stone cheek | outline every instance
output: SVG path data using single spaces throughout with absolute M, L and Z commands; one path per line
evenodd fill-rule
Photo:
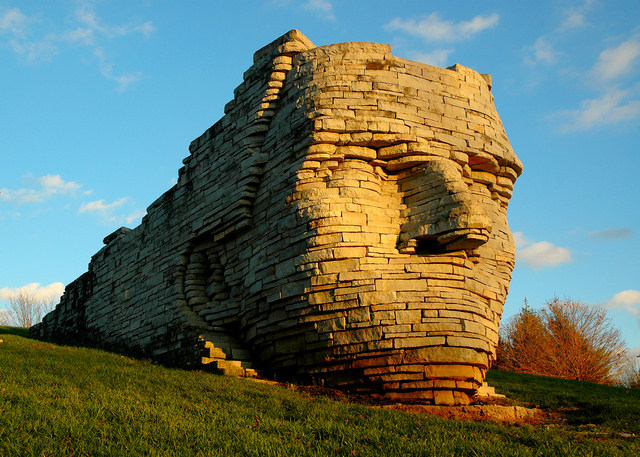
M 177 185 L 150 206 L 141 225 L 131 231 L 119 229 L 105 239 L 106 246 L 93 257 L 86 274 L 68 286 L 59 306 L 31 331 L 39 337 L 63 337 L 150 356 L 167 363 L 190 366 L 206 365 L 228 375 L 254 375 L 251 361 L 264 371 L 282 377 L 313 378 L 325 384 L 400 400 L 410 398 L 449 404 L 466 403 L 481 384 L 495 354 L 500 317 L 514 263 L 514 246 L 506 220 L 506 208 L 521 165 L 508 143 L 485 78 L 463 66 L 441 69 L 396 58 L 387 44 L 347 43 L 317 48 L 298 31 L 292 31 L 257 52 L 223 118 L 192 143 Z

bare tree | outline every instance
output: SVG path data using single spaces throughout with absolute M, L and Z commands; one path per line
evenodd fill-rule
M 542 312 L 545 325 L 551 333 L 553 346 L 557 349 L 551 352 L 554 371 L 563 377 L 601 383 L 613 383 L 615 374 L 626 357 L 626 349 L 620 333 L 612 324 L 604 308 L 586 305 L 582 303 L 569 300 L 562 301 L 555 298 L 548 302 Z
M 11 318 L 11 314 L 9 310 L 1 309 L 0 310 L 0 326 L 6 326 L 10 324 Z
M 494 366 L 499 369 L 532 374 L 542 374 L 548 372 L 550 361 L 541 356 L 542 348 L 549 347 L 549 333 L 544 326 L 540 312 L 529 307 L 528 303 L 525 298 L 525 303 L 520 312 L 503 325 L 501 329 L 501 336 L 498 348 L 498 358 Z
M 612 324 L 604 308 L 589 306 L 579 302 L 554 298 L 546 303 L 545 307 L 539 311 L 533 310 L 526 306 L 502 328 L 497 367 L 514 371 L 609 384 L 614 382 L 626 357 L 626 349 L 620 333 Z
M 18 327 L 29 327 L 41 321 L 45 314 L 46 314 L 54 308 L 54 300 L 52 297 L 41 299 L 25 291 L 20 291 L 9 297 L 9 309 L 11 316 L 11 322 Z
M 627 359 L 621 370 L 620 369 L 619 381 L 621 385 L 627 387 L 636 389 L 640 389 L 640 355 L 630 355 Z

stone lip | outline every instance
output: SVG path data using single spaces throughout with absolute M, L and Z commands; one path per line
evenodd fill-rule
M 561 421 L 561 414 L 534 407 L 510 404 L 513 403 L 501 395 L 476 398 L 470 405 L 435 405 L 417 401 L 409 402 L 401 402 L 391 401 L 364 394 L 348 394 L 343 391 L 319 386 L 299 386 L 262 379 L 254 379 L 254 381 L 287 388 L 292 388 L 297 391 L 313 397 L 320 396 L 334 400 L 365 405 L 373 408 L 400 411 L 415 414 L 426 414 L 456 420 L 479 421 L 489 421 L 512 425 L 517 424 L 535 425 Z
M 527 424 L 531 425 L 549 422 L 554 420 L 552 415 L 538 408 L 530 408 L 519 406 L 513 406 L 494 404 L 477 404 L 458 406 L 418 405 L 406 405 L 399 404 L 395 405 L 388 405 L 381 407 L 384 409 L 390 409 L 397 410 L 409 413 L 422 414 L 426 414 L 455 420 L 488 421 L 496 422 L 513 425 L 514 424 Z

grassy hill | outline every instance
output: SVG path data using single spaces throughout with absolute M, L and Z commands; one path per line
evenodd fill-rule
M 0 437 L 0 456 L 291 456 L 596 456 L 640 456 L 640 391 L 490 370 L 488 382 L 515 402 L 539 406 L 560 413 L 556 422 L 537 425 L 503 425 L 492 422 L 454 421 L 431 416 L 383 409 L 301 393 L 290 387 L 274 386 L 243 379 L 227 378 L 203 372 L 176 370 L 98 350 L 56 345 L 29 339 L 24 330 L 0 327 Z

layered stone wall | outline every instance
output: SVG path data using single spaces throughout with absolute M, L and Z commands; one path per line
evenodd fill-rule
M 206 365 L 228 374 L 253 375 L 253 366 L 281 378 L 313 379 L 326 385 L 398 399 L 418 398 L 440 404 L 466 403 L 481 384 L 495 354 L 498 327 L 514 263 L 514 245 L 506 220 L 507 205 L 522 165 L 511 149 L 493 102 L 490 78 L 458 65 L 446 70 L 397 58 L 386 44 L 348 43 L 316 47 L 298 31 L 292 31 L 257 52 L 222 119 L 192 143 L 177 184 L 150 206 L 140 226 L 132 230 L 122 228 L 105 238 L 105 246 L 92 259 L 87 273 L 68 285 L 59 305 L 31 333 L 42 338 L 66 338 L 152 357 L 163 362 L 186 366 Z

